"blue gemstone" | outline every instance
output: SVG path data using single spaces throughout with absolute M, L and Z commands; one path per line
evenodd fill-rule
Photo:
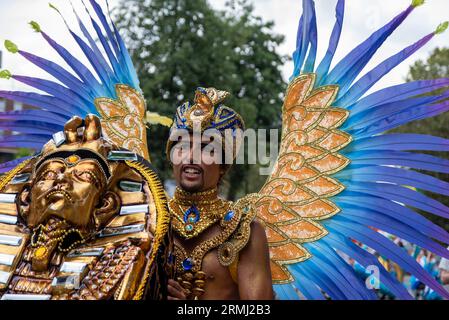
M 187 224 L 186 226 L 185 224 L 185 229 L 187 232 L 191 232 L 193 230 L 193 226 L 191 224 Z
M 234 211 L 229 211 L 225 214 L 224 219 L 224 221 L 228 222 L 229 221 L 234 217 L 235 213 Z
M 193 265 L 192 260 L 189 258 L 188 258 L 184 260 L 182 264 L 185 271 L 188 271 L 192 269 Z
M 194 205 L 189 208 L 189 209 L 185 211 L 183 220 L 184 220 L 185 224 L 188 220 L 188 217 L 192 215 L 195 219 L 194 223 L 198 222 L 200 218 L 200 213 L 198 209 L 195 205 Z
M 195 216 L 191 216 L 188 218 L 188 222 L 191 223 L 196 223 L 196 217 Z

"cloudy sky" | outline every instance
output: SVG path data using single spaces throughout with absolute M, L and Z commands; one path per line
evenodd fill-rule
M 15 42 L 20 48 L 54 60 L 64 65 L 62 61 L 55 56 L 52 50 L 39 35 L 33 32 L 26 22 L 33 20 L 37 21 L 45 31 L 51 35 L 54 39 L 68 47 L 76 55 L 80 57 L 81 53 L 76 47 L 68 36 L 59 16 L 53 10 L 48 7 L 48 0 L 0 0 L 0 42 L 9 39 Z M 341 58 L 351 49 L 409 5 L 412 0 L 396 0 L 392 1 L 378 0 L 347 0 L 346 14 L 343 34 L 337 54 L 337 59 Z M 449 19 L 449 4 L 447 0 L 427 0 L 425 5 L 417 9 L 378 52 L 367 70 L 374 66 L 381 61 L 434 30 L 438 24 Z M 284 35 L 286 39 L 285 43 L 278 48 L 280 54 L 291 54 L 294 49 L 296 35 L 297 23 L 301 13 L 301 0 L 253 0 L 256 14 L 261 16 L 266 20 L 273 20 L 275 24 L 275 32 Z M 401 65 L 378 84 L 377 88 L 402 82 L 406 76 L 409 65 L 417 59 L 425 59 L 435 47 L 449 46 L 449 32 L 435 38 L 425 47 L 414 56 Z M 336 0 L 316 0 L 319 30 L 319 60 L 325 51 L 329 36 L 335 20 L 334 15 Z M 2 69 L 7 69 L 16 74 L 36 75 L 43 76 L 42 71 L 33 67 L 19 56 L 3 52 Z M 56 5 L 66 16 L 71 17 L 71 11 L 67 0 L 53 0 L 52 3 Z M 0 89 L 23 89 L 24 87 L 18 83 L 0 79 Z M 225 0 L 208 0 L 215 8 L 223 8 Z M 287 80 L 293 67 L 289 62 L 284 68 L 284 75 Z M 119 0 L 110 0 L 111 6 L 115 5 Z M 73 0 L 76 7 L 80 5 L 80 0 Z

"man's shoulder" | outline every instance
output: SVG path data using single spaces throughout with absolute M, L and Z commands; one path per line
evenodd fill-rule
M 266 239 L 265 225 L 258 219 L 257 214 L 256 203 L 260 198 L 260 194 L 250 194 L 237 201 L 234 205 L 242 211 L 241 219 L 240 224 L 240 229 L 245 228 L 244 233 L 246 234 L 246 238 L 245 247 L 248 247 L 249 242 L 254 240 L 256 241 L 259 239 Z
M 258 234 L 263 226 L 256 219 L 256 211 L 254 205 L 258 199 L 258 194 L 250 194 L 232 203 L 231 208 L 232 215 L 238 219 L 238 223 L 230 237 L 219 247 L 218 252 L 219 260 L 222 265 L 227 266 L 231 265 L 238 256 L 241 251 L 247 246 L 253 233 Z

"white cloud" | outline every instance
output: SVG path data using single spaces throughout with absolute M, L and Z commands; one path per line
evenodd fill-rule
M 20 48 L 45 57 L 50 57 L 63 65 L 62 59 L 57 58 L 53 51 L 43 40 L 40 35 L 33 32 L 27 23 L 32 20 L 39 22 L 42 28 L 58 41 L 69 47 L 71 52 L 77 56 L 82 56 L 80 51 L 69 38 L 58 14 L 48 7 L 48 0 L 0 0 L 0 11 L 3 17 L 0 21 L 0 40 L 2 44 L 6 38 L 16 42 Z M 397 0 L 393 1 L 377 0 L 347 0 L 344 30 L 336 60 L 340 59 L 355 46 L 410 4 L 411 0 Z M 439 23 L 449 19 L 449 8 L 447 0 L 428 0 L 425 5 L 417 9 L 387 42 L 384 47 L 380 50 L 367 68 L 367 70 L 396 52 L 434 30 Z M 284 35 L 286 40 L 284 44 L 277 49 L 283 54 L 292 54 L 295 45 L 297 24 L 301 11 L 301 0 L 254 0 L 255 12 L 266 20 L 271 20 L 275 22 L 274 32 Z M 437 46 L 447 46 L 449 42 L 449 32 L 435 38 L 416 54 L 383 79 L 377 88 L 402 82 L 407 73 L 409 65 L 417 59 L 426 57 Z M 334 11 L 336 0 L 316 0 L 319 28 L 319 60 L 325 52 L 329 36 L 335 20 Z M 3 68 L 7 68 L 16 74 L 43 76 L 43 72 L 36 68 L 19 56 L 3 52 Z M 52 2 L 64 12 L 66 16 L 73 17 L 67 0 L 53 0 Z M 5 89 L 23 89 L 21 85 L 13 81 L 0 80 L 0 88 Z M 226 0 L 210 0 L 211 4 L 217 8 L 222 8 Z M 292 67 L 289 62 L 284 68 L 284 74 L 287 79 L 291 71 Z M 119 0 L 109 0 L 113 7 Z M 76 5 L 79 9 L 80 1 L 75 0 Z

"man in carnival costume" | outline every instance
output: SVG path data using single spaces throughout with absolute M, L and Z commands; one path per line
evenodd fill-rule
M 136 287 L 157 290 L 163 277 L 154 276 L 151 266 L 170 275 L 170 262 L 175 261 L 176 273 L 168 288 L 172 297 L 179 299 L 232 299 L 273 298 L 272 287 L 278 299 L 377 299 L 376 286 L 366 286 L 374 279 L 397 299 L 412 299 L 406 288 L 382 266 L 376 256 L 390 260 L 443 297 L 449 298 L 449 294 L 416 260 L 383 234 L 389 234 L 417 245 L 441 257 L 449 258 L 449 251 L 439 243 L 449 244 L 449 234 L 414 209 L 449 219 L 449 208 L 421 191 L 449 195 L 449 184 L 423 172 L 447 172 L 449 161 L 419 151 L 449 151 L 449 141 L 443 138 L 416 134 L 396 134 L 388 132 L 413 121 L 433 117 L 449 110 L 448 79 L 415 81 L 381 89 L 370 93 L 370 89 L 394 68 L 447 28 L 449 23 L 443 23 L 421 39 L 389 57 L 370 70 L 363 72 L 377 51 L 391 35 L 424 1 L 415 0 L 394 18 L 355 47 L 339 61 L 334 61 L 344 23 L 345 0 L 336 1 L 336 20 L 324 58 L 317 64 L 318 26 L 314 0 L 303 0 L 303 13 L 299 23 L 293 71 L 282 108 L 282 134 L 278 158 L 264 186 L 254 195 L 248 195 L 234 203 L 219 198 L 217 187 L 228 166 L 217 161 L 223 153 L 234 158 L 237 148 L 232 143 L 244 127 L 242 119 L 231 109 L 222 105 L 227 93 L 213 89 L 197 89 L 194 104 L 187 103 L 178 108 L 167 148 L 179 188 L 170 203 L 176 250 L 171 253 L 163 240 L 169 230 L 160 192 L 152 193 L 150 164 L 139 159 L 149 160 L 145 123 L 167 122 L 164 118 L 147 113 L 135 70 L 123 40 L 96 0 L 90 0 L 94 35 L 90 34 L 81 16 L 77 20 L 83 38 L 66 23 L 69 32 L 88 60 L 87 66 L 44 32 L 35 21 L 30 24 L 71 68 L 71 73 L 56 63 L 22 50 L 9 40 L 5 43 L 8 51 L 22 56 L 52 76 L 56 81 L 13 74 L 7 70 L 0 71 L 0 78 L 12 78 L 33 87 L 41 92 L 0 91 L 1 97 L 34 105 L 36 109 L 0 113 L 0 129 L 18 134 L 1 137 L 0 146 L 41 150 L 54 134 L 63 130 L 69 146 L 59 145 L 59 136 L 48 150 L 16 168 L 25 158 L 0 165 L 0 172 L 9 172 L 1 182 L 0 208 L 0 291 L 12 295 L 53 288 L 46 296 L 65 298 L 141 297 Z M 99 127 L 90 115 L 82 126 L 79 119 L 70 124 L 73 115 L 83 119 L 91 113 L 101 117 L 102 133 L 115 152 L 126 149 L 142 158 L 123 153 L 106 153 L 110 148 L 89 148 L 90 126 Z M 97 282 L 116 269 L 103 270 L 103 257 L 111 263 L 122 263 L 109 249 L 133 252 L 116 282 L 100 286 L 108 293 L 99 294 Z M 75 207 L 67 211 L 58 209 L 80 198 L 78 194 L 62 192 L 66 173 L 80 184 L 87 200 L 82 217 L 73 218 Z M 104 237 L 135 228 L 144 239 L 129 235 L 86 262 L 80 246 L 85 246 L 91 256 Z M 67 271 L 78 271 L 88 292 L 67 292 L 60 288 Z M 79 147 L 90 151 L 79 153 L 71 144 L 84 126 L 86 134 Z M 42 204 L 39 195 L 50 183 L 56 185 Z M 156 223 L 151 218 L 150 192 L 157 207 Z M 147 212 L 134 211 L 126 206 L 149 204 Z M 179 130 L 185 131 L 181 138 L 174 133 Z M 124 196 L 137 191 L 139 197 Z M 106 170 L 120 166 L 124 171 Z M 362 272 L 355 273 L 355 261 Z M 155 227 L 153 241 L 149 233 Z M 137 275 L 137 282 L 127 280 Z M 376 272 L 366 280 L 372 269 Z M 60 232 L 53 233 L 55 224 Z M 81 262 L 90 266 L 82 269 Z
M 258 196 L 250 195 L 234 203 L 223 199 L 218 196 L 219 183 L 230 166 L 226 159 L 235 159 L 239 144 L 239 139 L 245 129 L 243 120 L 234 110 L 222 104 L 229 94 L 212 88 L 197 88 L 194 104 L 188 102 L 180 106 L 177 110 L 167 146 L 167 153 L 173 166 L 173 174 L 177 184 L 174 196 L 169 203 L 175 242 L 175 266 L 176 281 L 169 282 L 169 291 L 175 299 L 271 299 L 273 295 L 268 249 L 264 226 L 255 220 L 256 212 L 253 206 Z

